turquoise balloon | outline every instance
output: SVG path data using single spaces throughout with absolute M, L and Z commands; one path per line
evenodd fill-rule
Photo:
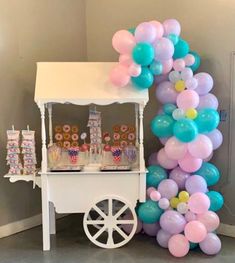
M 162 63 L 158 61 L 155 61 L 151 63 L 150 66 L 150 70 L 152 73 L 152 74 L 156 75 L 160 75 L 162 73 L 163 67 Z
M 168 103 L 163 105 L 163 110 L 165 114 L 172 115 L 173 111 L 177 108 L 175 104 Z
M 132 57 L 135 63 L 143 66 L 147 66 L 153 61 L 154 57 L 154 49 L 152 45 L 148 43 L 142 42 L 138 43 L 136 45 L 133 49 L 132 53 Z
M 207 183 L 208 186 L 212 186 L 216 184 L 219 181 L 220 177 L 220 173 L 216 166 L 211 163 L 207 162 L 203 162 L 202 166 L 201 167 L 198 171 L 195 172 L 196 175 L 199 175 L 203 177 Z
M 137 77 L 131 77 L 131 80 L 134 85 L 140 90 L 149 88 L 153 85 L 154 79 L 153 75 L 149 69 L 145 67 L 142 67 L 141 74 Z
M 147 187 L 153 187 L 157 188 L 159 184 L 162 180 L 167 179 L 167 174 L 165 170 L 161 166 L 157 165 L 152 165 L 147 168 L 148 172 L 146 176 L 147 178 Z
M 130 33 L 134 35 L 135 31 L 135 28 L 129 28 L 128 30 Z
M 224 198 L 223 198 L 222 194 L 218 193 L 220 192 L 214 191 L 210 191 L 205 194 L 209 197 L 210 201 L 210 206 L 209 210 L 216 212 L 216 211 L 220 210 L 223 206 L 224 202 Z
M 190 246 L 190 250 L 192 250 L 196 249 L 199 245 L 198 243 L 189 242 Z
M 177 44 L 179 40 L 179 36 L 174 34 L 169 34 L 167 37 L 168 39 L 172 41 L 173 45 L 176 45 Z
M 173 58 L 176 59 L 182 58 L 186 56 L 189 52 L 189 44 L 184 40 L 180 38 L 178 42 L 174 47 L 174 53 Z
M 183 142 L 187 143 L 193 141 L 196 137 L 198 134 L 198 130 L 196 125 L 194 121 L 190 119 L 183 118 L 175 122 L 173 129 L 174 136 L 180 141 Z
M 163 211 L 164 210 L 160 209 L 157 202 L 151 200 L 148 200 L 144 203 L 140 204 L 138 211 L 138 216 L 140 220 L 147 224 L 151 224 L 155 223 L 159 221 L 161 214 L 162 216 Z
M 193 51 L 190 51 L 189 54 L 192 54 L 194 56 L 195 60 L 194 64 L 190 66 L 189 66 L 192 70 L 193 72 L 197 70 L 199 67 L 201 63 L 201 59 L 197 52 Z
M 151 129 L 154 135 L 160 138 L 163 137 L 169 137 L 173 135 L 173 130 L 174 122 L 175 122 L 173 118 L 168 115 L 164 114 L 160 114 L 162 115 L 158 115 L 152 120 L 151 125 Z
M 209 108 L 205 108 L 198 111 L 198 113 L 197 118 L 194 120 L 198 128 L 198 131 L 201 133 L 208 133 L 214 130 L 218 126 L 220 119 L 218 112 L 216 110 Z

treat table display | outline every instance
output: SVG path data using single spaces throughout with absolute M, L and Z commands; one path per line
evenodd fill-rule
M 41 117 L 42 159 L 40 172 L 36 175 L 6 175 L 12 183 L 18 180 L 32 181 L 41 188 L 42 198 L 43 236 L 43 250 L 50 250 L 50 234 L 55 234 L 55 212 L 60 213 L 84 213 L 83 227 L 88 238 L 99 247 L 108 248 L 115 248 L 125 245 L 134 235 L 137 225 L 137 219 L 135 208 L 137 201 L 145 202 L 146 172 L 144 159 L 143 138 L 143 114 L 144 108 L 148 101 L 148 90 L 137 91 L 131 84 L 123 90 L 112 85 L 109 80 L 109 72 L 117 64 L 112 62 L 93 63 L 87 62 L 39 62 L 37 66 L 37 72 L 35 94 L 35 101 L 40 109 Z M 58 159 L 63 152 L 57 151 L 53 139 L 52 109 L 54 103 L 82 105 L 109 105 L 115 103 L 133 103 L 135 111 L 135 122 L 136 140 L 125 151 L 128 157 L 125 164 L 121 163 L 119 153 L 121 146 L 116 146 L 108 152 L 103 151 L 103 146 L 101 140 L 101 114 L 94 109 L 90 110 L 88 126 L 93 135 L 90 145 L 84 148 L 85 144 L 80 148 L 75 145 L 72 149 L 68 149 L 69 159 L 72 166 L 71 170 L 65 169 L 51 169 L 51 161 Z M 102 159 L 108 153 L 115 162 L 108 166 L 103 163 Z M 46 110 L 48 111 L 49 127 L 48 131 L 49 141 L 46 137 Z M 131 225 L 132 229 L 130 233 L 124 232 L 121 226 L 125 224 Z M 137 153 L 135 165 L 129 165 L 129 161 Z M 85 141 L 84 133 L 80 138 Z M 106 144 L 104 149 L 110 148 Z M 75 162 L 80 165 L 74 166 Z M 79 155 L 79 164 L 77 161 Z

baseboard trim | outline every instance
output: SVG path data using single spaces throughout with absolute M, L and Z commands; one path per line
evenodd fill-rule
M 2 238 L 18 233 L 32 228 L 38 226 L 42 224 L 42 214 L 39 214 L 28 218 L 17 221 L 1 226 L 0 227 L 0 238 Z M 63 217 L 67 215 L 63 214 L 57 214 L 56 217 L 58 219 Z
M 221 223 L 217 231 L 216 231 L 218 234 L 226 236 L 235 238 L 235 225 L 230 225 Z

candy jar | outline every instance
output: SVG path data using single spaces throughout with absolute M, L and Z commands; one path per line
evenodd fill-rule
M 71 164 L 73 165 L 77 164 L 78 160 L 79 151 L 79 147 L 71 147 L 68 149 L 68 153 L 70 160 Z
M 121 160 L 121 158 L 122 152 L 121 147 L 117 146 L 112 146 L 111 149 L 112 154 L 113 158 L 113 162 L 116 164 L 120 164 Z
M 124 149 L 124 154 L 126 157 L 129 164 L 133 164 L 136 161 L 137 157 L 137 148 L 133 145 L 131 144 L 127 146 Z
M 54 168 L 57 166 L 59 161 L 60 161 L 62 155 L 62 151 L 60 147 L 55 144 L 54 144 L 48 148 L 48 159 L 51 167 Z

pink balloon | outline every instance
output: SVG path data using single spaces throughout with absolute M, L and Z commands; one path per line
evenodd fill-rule
M 133 60 L 130 54 L 121 54 L 119 57 L 119 64 L 123 66 L 128 67 L 133 63 Z
M 194 64 L 195 62 L 195 57 L 191 54 L 187 54 L 189 55 L 186 55 L 184 59 L 185 61 L 186 66 L 190 66 Z
M 218 104 L 219 106 L 218 100 L 214 94 L 208 93 L 208 94 L 201 96 L 200 97 L 199 104 L 197 108 L 197 109 L 210 108 L 217 110 L 218 108 Z
M 152 153 L 149 157 L 148 162 L 149 167 L 151 165 L 158 165 L 159 164 L 157 160 L 157 156 L 158 152 L 156 152 Z
M 172 83 L 168 81 L 163 81 L 163 82 L 159 84 L 156 88 L 156 96 L 159 101 L 163 104 L 168 103 L 175 103 L 178 95 L 178 93 L 175 89 L 173 83 Z
M 194 90 L 200 95 L 204 95 L 208 93 L 213 87 L 213 80 L 211 76 L 207 73 L 202 72 L 200 73 L 199 73 L 195 75 L 194 74 L 194 78 L 196 78 L 198 82 L 198 85 L 196 89 Z
M 173 59 L 172 58 L 168 60 L 161 61 L 163 67 L 162 74 L 166 74 L 170 72 L 173 66 Z
M 179 94 L 176 101 L 178 107 L 184 110 L 186 110 L 190 108 L 196 108 L 198 106 L 199 102 L 199 97 L 197 93 L 193 90 L 184 90 L 183 92 L 179 93 Z
M 199 134 L 195 140 L 189 143 L 188 144 L 188 150 L 190 154 L 194 157 L 204 159 L 210 156 L 213 150 L 213 146 L 211 141 L 206 135 L 200 134 Z
M 223 141 L 223 136 L 221 132 L 217 129 L 215 129 L 211 132 L 206 134 L 207 138 L 208 136 L 211 141 L 213 146 L 213 150 L 214 150 L 218 149 L 221 145 Z
M 205 254 L 210 255 L 214 255 L 218 253 L 221 249 L 221 242 L 219 238 L 216 234 L 212 233 L 208 233 L 205 239 L 199 244 L 200 248 Z
M 156 188 L 152 187 L 148 187 L 146 191 L 147 198 L 148 197 L 150 197 L 150 194 L 154 191 L 156 191 Z
M 118 52 L 122 54 L 129 53 L 129 55 L 132 51 L 136 43 L 135 44 L 135 39 L 134 37 L 129 31 L 125 30 L 118 30 L 114 35 L 112 39 L 112 44 L 114 49 Z
M 170 159 L 177 160 L 184 158 L 187 152 L 187 144 L 185 143 L 180 142 L 177 138 L 173 136 L 166 142 L 165 147 L 165 151 L 167 155 Z
M 132 230 L 133 226 L 133 225 L 132 225 L 125 224 L 121 225 L 122 229 L 127 233 L 130 234 Z M 141 232 L 143 224 L 142 223 L 138 218 L 137 220 L 137 228 L 135 234 L 137 234 Z M 132 220 L 133 218 L 132 214 L 128 214 L 130 213 L 127 214 L 123 216 L 123 220 Z
M 213 151 L 210 156 L 202 160 L 205 162 L 209 162 L 213 157 Z
M 119 65 L 115 66 L 110 73 L 110 80 L 115 86 L 122 87 L 126 86 L 129 82 L 130 81 L 130 77 L 127 72 L 127 68 L 123 66 Z
M 136 77 L 140 75 L 141 73 L 141 66 L 135 63 L 133 63 L 129 66 L 128 70 L 128 74 L 133 77 Z
M 154 201 L 159 201 L 161 199 L 161 195 L 160 192 L 155 190 L 156 191 L 151 191 L 150 195 L 150 199 Z
M 218 216 L 215 212 L 211 211 L 208 211 L 206 212 L 197 216 L 197 220 L 201 222 L 201 223 L 206 226 L 207 232 L 212 232 L 216 230 L 219 226 L 220 222 L 220 220 Z
M 169 137 L 161 137 L 163 138 L 158 138 L 161 143 L 161 144 L 165 145 L 169 139 Z
M 185 61 L 182 59 L 176 59 L 173 63 L 173 67 L 175 71 L 182 71 L 185 67 Z
M 137 43 L 142 42 L 146 42 L 151 43 L 155 40 L 157 35 L 156 28 L 151 23 L 147 22 L 143 22 L 136 27 L 134 35 Z
M 188 153 L 184 158 L 178 161 L 180 168 L 184 171 L 190 173 L 192 173 L 196 171 L 201 168 L 202 163 L 202 159 L 197 158 L 193 157 Z
M 196 213 L 195 215 L 193 212 L 189 211 L 187 213 L 186 211 L 185 218 L 187 222 L 189 222 L 197 219 Z
M 189 178 L 190 174 L 187 173 L 183 171 L 180 167 L 177 167 L 175 168 L 171 171 L 169 175 L 169 179 L 170 179 L 174 180 L 177 184 L 180 190 L 186 189 L 185 188 L 185 183 L 188 178 Z
M 198 84 L 197 78 L 196 80 L 193 76 L 192 78 L 190 78 L 185 81 L 185 87 L 186 85 L 187 89 L 192 90 L 196 89 Z
M 158 191 L 160 194 L 162 198 L 167 198 L 169 200 L 174 197 L 178 194 L 178 187 L 174 180 L 169 179 L 165 179 L 161 181 L 158 186 Z
M 203 193 L 199 193 L 199 192 L 191 195 L 188 202 L 188 206 L 191 212 L 195 213 L 196 214 L 202 214 L 208 211 L 208 210 L 210 206 L 210 201 L 209 197 L 205 194 Z
M 173 235 L 169 240 L 168 245 L 169 251 L 173 256 L 178 257 L 183 257 L 187 255 L 189 251 L 190 245 L 186 237 L 182 234 L 176 234 L 178 235 Z
M 194 243 L 198 243 L 204 240 L 207 234 L 207 231 L 205 225 L 200 222 L 196 220 L 195 220 L 187 223 L 184 230 L 185 236 L 189 241 Z
M 180 35 L 181 29 L 180 24 L 177 20 L 173 19 L 168 19 L 163 22 L 164 31 L 164 35 L 166 36 L 170 34 Z
M 156 31 L 156 39 L 158 39 L 162 37 L 164 32 L 164 30 L 163 25 L 159 22 L 155 20 L 149 22 L 155 27 Z
M 174 53 L 174 46 L 172 42 L 168 39 L 163 37 L 164 38 L 161 38 L 156 42 L 154 46 L 155 46 L 155 60 L 158 60 L 163 61 L 171 59 Z
M 174 169 L 178 164 L 179 163 L 175 160 L 169 159 L 169 158 L 166 154 L 164 148 L 160 149 L 162 150 L 159 150 L 157 157 L 159 163 L 163 168 L 168 169 Z

